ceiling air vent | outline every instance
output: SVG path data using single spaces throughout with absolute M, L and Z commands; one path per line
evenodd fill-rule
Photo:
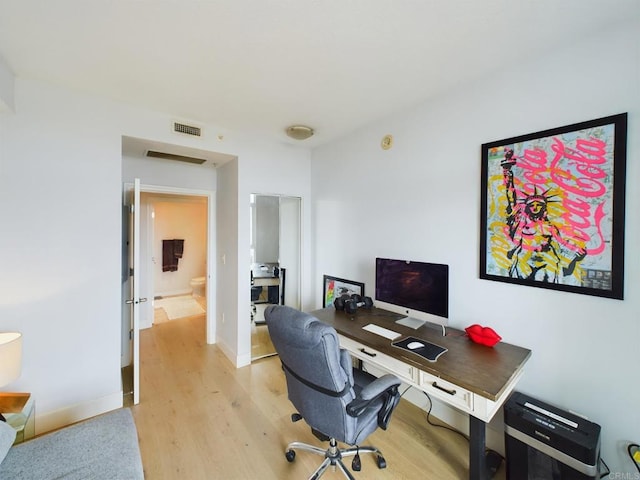
M 194 136 L 201 137 L 202 133 L 201 132 L 201 128 L 177 122 L 173 122 L 173 128 L 174 132 Z
M 164 159 L 178 161 L 195 164 L 201 165 L 205 163 L 206 159 L 199 158 L 169 153 L 150 150 L 146 152 L 147 157 L 159 158 Z

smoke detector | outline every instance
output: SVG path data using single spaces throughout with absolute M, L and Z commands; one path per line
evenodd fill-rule
M 286 128 L 286 134 L 290 137 L 297 140 L 304 140 L 310 137 L 314 134 L 314 130 L 308 126 L 300 125 L 294 125 Z

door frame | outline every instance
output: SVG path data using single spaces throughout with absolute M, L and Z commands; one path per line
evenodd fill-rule
M 206 344 L 216 344 L 216 320 L 217 316 L 216 293 L 216 254 L 217 250 L 216 235 L 216 192 L 213 190 L 203 190 L 175 187 L 161 186 L 140 183 L 140 193 L 157 193 L 174 195 L 207 197 L 207 261 L 206 263 L 207 271 L 205 276 L 207 280 L 206 297 L 207 306 L 206 311 Z M 133 367 L 134 371 L 139 370 L 139 358 L 132 356 Z M 129 189 L 133 189 L 134 184 L 130 182 L 125 182 L 124 187 L 125 192 Z M 129 330 L 120 332 L 123 339 L 129 336 Z M 139 385 L 136 392 L 134 388 L 134 398 L 139 396 Z M 148 272 L 141 269 L 141 274 L 148 275 Z
M 206 297 L 206 343 L 211 344 L 216 343 L 216 315 L 210 312 L 216 312 L 215 292 L 216 266 L 215 258 L 216 254 L 216 192 L 212 190 L 203 190 L 175 187 L 162 186 L 147 184 L 140 184 L 140 193 L 151 193 L 190 196 L 207 197 L 207 271 L 205 275 L 207 280 Z
M 288 224 L 283 219 L 282 199 L 297 200 L 297 217 L 296 221 L 297 225 L 295 232 L 297 247 L 297 252 L 291 257 L 296 257 L 297 271 L 297 275 L 295 279 L 295 288 L 296 300 L 295 305 L 285 301 L 285 305 L 291 306 L 297 309 L 302 309 L 303 299 L 302 291 L 303 279 L 303 252 L 304 248 L 303 235 L 303 224 L 304 220 L 303 211 L 303 198 L 301 195 L 289 194 L 267 193 L 256 193 L 249 194 L 250 223 L 252 222 L 251 230 L 255 229 L 253 214 L 251 212 L 251 196 L 261 196 L 274 198 L 278 198 L 278 220 L 279 224 L 278 231 L 278 259 L 281 267 L 283 267 L 283 257 L 282 253 L 283 243 L 283 238 L 288 237 L 294 232 L 294 229 L 285 228 L 289 235 L 283 235 L 283 225 Z M 286 296 L 286 286 L 290 287 L 293 282 L 289 269 L 286 279 L 285 294 Z M 249 364 L 264 358 L 264 354 L 254 358 L 252 352 L 249 360 Z M 252 348 L 253 342 L 252 331 L 249 328 L 249 343 Z M 249 246 L 250 249 L 254 247 L 252 238 L 250 233 Z M 237 317 L 242 319 L 242 314 Z M 251 259 L 249 265 L 251 267 Z M 291 292 L 291 288 L 287 291 Z

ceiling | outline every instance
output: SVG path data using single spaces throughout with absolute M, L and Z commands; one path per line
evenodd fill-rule
M 0 0 L 0 56 L 17 77 L 41 80 L 174 115 L 181 120 L 214 126 L 222 136 L 242 131 L 293 144 L 314 147 L 340 137 L 368 123 L 528 57 L 535 56 L 640 16 L 640 0 L 55 0 Z M 290 140 L 284 133 L 286 126 L 299 123 L 311 126 L 317 133 L 307 141 Z

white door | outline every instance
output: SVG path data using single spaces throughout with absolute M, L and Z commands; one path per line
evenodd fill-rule
M 134 181 L 133 189 L 128 192 L 129 218 L 129 236 L 128 240 L 129 248 L 129 277 L 130 293 L 126 303 L 130 305 L 131 317 L 129 335 L 131 342 L 131 360 L 133 371 L 133 403 L 138 405 L 140 397 L 139 354 L 140 349 L 139 340 L 140 304 L 148 300 L 139 296 L 140 284 L 139 280 L 140 276 L 140 219 L 139 215 L 140 209 L 140 181 L 137 177 Z
M 298 197 L 293 197 L 281 196 L 279 205 L 280 219 L 280 229 L 279 260 L 281 269 L 284 269 L 285 274 L 281 280 L 283 284 L 284 298 L 283 304 L 297 309 L 301 309 L 301 296 L 300 292 L 301 272 L 301 199 Z

